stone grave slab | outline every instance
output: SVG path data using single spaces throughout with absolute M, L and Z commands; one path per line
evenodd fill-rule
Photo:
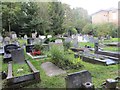
M 89 72 L 86 70 L 81 70 L 83 71 L 73 73 L 66 76 L 65 81 L 66 79 L 66 88 L 82 88 L 82 85 L 86 83 L 89 83 L 90 86 L 92 83 L 92 78 L 90 72 Z M 90 88 L 90 90 L 91 90 L 91 89 Z
M 41 65 L 42 69 L 46 72 L 46 75 L 50 76 L 50 77 L 62 74 L 65 74 L 67 72 L 63 70 L 58 67 L 52 63 L 50 62 L 46 62 Z

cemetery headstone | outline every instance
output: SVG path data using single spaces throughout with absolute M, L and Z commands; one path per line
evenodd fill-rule
M 28 39 L 27 35 L 24 35 L 24 39 Z
M 93 52 L 97 53 L 99 48 L 98 47 L 98 43 L 95 43 L 94 45 L 95 51 Z
M 13 50 L 11 53 L 12 60 L 16 63 L 20 63 L 19 64 L 25 63 L 25 62 L 24 49 L 20 48 L 19 49 Z
M 10 43 L 10 37 L 5 37 L 4 40 L 3 44 L 4 42 L 4 45 L 6 45 Z
M 28 53 L 33 51 L 34 47 L 34 45 L 26 45 L 26 52 L 28 52 Z
M 66 39 L 65 37 L 65 42 L 71 42 L 73 40 L 69 37 L 67 37 Z
M 56 39 L 55 42 L 56 43 L 58 44 L 63 43 L 61 39 Z
M 89 36 L 89 42 L 94 43 L 94 37 L 93 36 Z
M 17 34 L 12 34 L 12 39 L 17 39 Z
M 33 42 L 33 44 L 37 44 L 42 43 L 42 40 L 39 38 L 35 38 Z
M 51 38 L 53 36 L 51 35 L 47 35 L 47 38 Z
M 3 38 L 0 34 L 0 42 L 4 41 L 3 40 Z
M 78 48 L 79 47 L 78 40 L 79 39 L 75 38 L 73 40 L 73 47 Z
M 4 47 L 4 51 L 7 55 L 8 52 L 8 54 L 12 52 L 11 51 L 19 48 L 17 45 L 13 44 L 7 44 L 9 45 L 5 45 Z
M 32 38 L 35 39 L 36 37 L 36 33 L 32 33 Z
M 87 85 L 88 83 L 88 86 L 93 87 L 92 83 L 92 79 L 91 75 L 87 70 L 83 70 L 83 71 L 78 72 L 71 74 L 70 74 L 65 78 L 66 82 L 66 88 L 69 88 L 67 89 L 72 88 L 83 88 L 84 87 L 82 86 L 87 87 Z M 82 90 L 84 89 L 80 89 Z M 92 88 L 91 90 L 93 90 Z
M 33 44 L 34 40 L 33 38 L 28 38 L 27 40 L 27 44 Z

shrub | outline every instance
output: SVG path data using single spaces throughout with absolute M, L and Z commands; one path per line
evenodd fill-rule
M 64 42 L 63 45 L 64 45 L 64 49 L 67 50 L 72 46 L 71 42 Z
M 80 60 L 74 58 L 74 56 L 64 53 L 64 51 L 59 49 L 60 48 L 54 47 L 52 47 L 50 53 L 51 51 L 51 58 L 52 60 L 51 61 L 59 67 L 63 69 L 76 69 L 81 67 Z

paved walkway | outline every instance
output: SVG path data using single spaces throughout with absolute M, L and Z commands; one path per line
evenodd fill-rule
M 46 62 L 41 65 L 41 66 L 44 71 L 45 71 L 46 75 L 51 76 L 49 77 L 54 76 L 62 74 L 65 74 L 67 72 L 63 70 L 58 67 L 52 63 L 50 62 Z

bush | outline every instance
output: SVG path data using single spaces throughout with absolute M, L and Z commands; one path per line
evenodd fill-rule
M 80 60 L 79 59 L 75 59 L 73 55 L 73 58 L 72 55 L 70 55 L 63 52 L 65 51 L 58 49 L 60 48 L 54 47 L 52 47 L 50 53 L 51 51 L 51 56 L 52 62 L 58 66 L 59 67 L 63 69 L 76 69 L 81 67 Z
M 56 39 L 62 39 L 63 42 L 64 40 L 64 38 L 52 37 L 51 38 L 47 38 L 44 43 L 48 44 L 50 42 L 55 42 Z
M 65 42 L 63 43 L 65 51 L 69 51 L 67 50 L 72 46 L 71 42 Z

